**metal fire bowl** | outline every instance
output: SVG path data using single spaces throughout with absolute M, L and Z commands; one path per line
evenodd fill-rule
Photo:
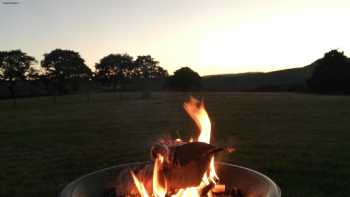
M 226 187 L 231 188 L 235 187 L 241 190 L 245 197 L 281 197 L 281 192 L 278 186 L 270 178 L 263 174 L 253 170 L 244 167 L 226 163 L 217 163 L 217 169 L 221 182 L 225 183 Z M 149 162 L 140 162 L 138 163 L 129 163 L 115 166 L 90 173 L 75 180 L 66 186 L 61 193 L 59 197 L 106 197 L 106 191 L 110 191 L 114 186 L 118 184 L 117 181 L 118 174 L 124 169 L 147 164 Z

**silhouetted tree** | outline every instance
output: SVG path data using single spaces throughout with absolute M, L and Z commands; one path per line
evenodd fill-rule
M 15 89 L 16 83 L 20 80 L 25 80 L 28 75 L 29 74 L 35 72 L 35 69 L 30 66 L 36 62 L 36 61 L 34 57 L 28 55 L 20 50 L 13 50 L 11 51 L 0 51 L 0 73 L 2 80 L 3 80 L 9 84 L 8 87 L 14 102 L 14 105 L 16 105 L 16 93 Z
M 85 63 L 84 59 L 82 59 L 79 53 L 71 50 L 56 49 L 47 54 L 44 54 L 44 58 L 41 62 L 41 67 L 42 65 L 44 75 L 43 77 L 44 81 L 52 83 L 56 90 L 60 93 L 67 93 L 67 85 L 69 84 L 73 86 L 76 91 L 78 88 L 78 84 L 80 80 L 86 80 L 90 77 L 92 73 Z
M 159 62 L 155 60 L 149 55 L 145 55 L 147 56 L 138 56 L 136 60 L 134 61 L 135 67 L 135 69 L 133 73 L 135 74 L 135 77 L 140 78 L 148 79 L 157 78 L 164 78 L 168 76 L 168 72 L 166 70 L 159 66 Z
M 104 84 L 108 84 L 112 83 L 112 85 L 115 92 L 117 90 L 117 86 L 120 85 L 120 89 L 123 90 L 126 83 L 134 76 L 133 72 L 134 68 L 133 57 L 127 54 L 110 54 L 110 55 L 103 57 L 100 61 L 100 62 L 95 65 L 96 71 L 96 78 L 103 82 Z
M 173 89 L 183 91 L 197 90 L 201 89 L 202 85 L 201 84 L 201 78 L 199 74 L 188 67 L 184 67 L 175 71 L 173 76 L 169 77 L 168 85 Z
M 0 82 L 4 81 L 4 70 L 1 65 L 2 65 L 2 58 L 1 60 L 2 56 L 2 51 L 0 51 Z
M 150 83 L 150 79 L 159 79 L 168 77 L 168 72 L 160 66 L 159 67 L 159 62 L 157 61 L 149 55 L 146 55 L 142 56 L 138 56 L 134 62 L 135 67 L 134 70 L 134 74 L 135 78 L 142 79 L 147 79 L 143 82 L 145 83 L 143 87 L 144 87 L 142 94 L 142 98 L 149 98 L 151 94 L 150 93 L 150 88 L 151 84 Z
M 322 59 L 318 60 L 312 76 L 308 81 L 309 86 L 312 91 L 323 93 L 350 93 L 350 60 L 344 54 L 344 53 L 337 50 L 332 50 L 327 52 Z
M 39 80 L 41 76 L 41 74 L 39 70 L 32 67 L 30 67 L 28 71 L 27 78 L 28 80 L 33 81 Z

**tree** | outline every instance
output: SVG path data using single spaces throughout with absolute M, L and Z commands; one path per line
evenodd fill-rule
M 3 62 L 2 58 L 3 54 L 2 53 L 4 52 L 0 51 L 0 81 L 1 83 L 4 79 L 4 69 L 2 67 L 2 60 Z
M 166 70 L 159 66 L 159 62 L 157 61 L 149 55 L 146 55 L 142 56 L 138 56 L 134 62 L 135 68 L 133 74 L 134 72 L 134 78 L 143 79 L 145 79 L 143 87 L 144 87 L 142 94 L 142 98 L 148 98 L 150 97 L 151 81 L 153 79 L 163 79 L 167 77 L 168 76 L 168 72 Z
M 96 77 L 105 84 L 108 83 L 108 84 L 112 83 L 112 85 L 115 92 L 116 90 L 118 85 L 120 85 L 120 87 L 123 91 L 125 85 L 129 80 L 129 79 L 133 78 L 133 72 L 134 68 L 133 57 L 127 54 L 110 54 L 110 55 L 103 57 L 100 61 L 100 62 L 95 65 L 96 71 Z
M 78 86 L 79 80 L 85 79 L 89 79 L 92 73 L 88 66 L 86 65 L 84 60 L 79 53 L 71 50 L 56 49 L 47 54 L 44 54 L 44 58 L 41 62 L 41 65 L 44 70 L 44 76 L 47 80 L 45 81 L 53 82 L 53 87 L 54 85 L 56 91 L 60 93 L 67 93 L 67 86 L 70 85 L 74 90 L 78 90 Z
M 11 51 L 0 51 L 0 78 L 4 81 L 8 83 L 8 88 L 10 92 L 14 102 L 14 105 L 16 105 L 16 93 L 15 89 L 16 83 L 20 80 L 25 80 L 29 72 L 35 72 L 35 70 L 32 66 L 36 61 L 34 57 L 28 55 L 20 50 L 13 50 Z
M 166 70 L 159 66 L 159 62 L 155 60 L 149 55 L 145 55 L 147 56 L 138 56 L 134 63 L 136 67 L 135 68 L 135 73 L 136 77 L 141 78 L 147 79 L 160 78 L 164 78 L 168 76 L 168 72 Z
M 337 50 L 332 50 L 327 52 L 322 59 L 318 60 L 313 73 L 311 77 L 308 81 L 308 84 L 312 91 L 323 93 L 350 93 L 350 60 L 344 54 L 344 53 Z
M 41 74 L 39 70 L 32 67 L 31 66 L 28 70 L 27 74 L 26 79 L 31 81 L 35 81 L 40 79 Z
M 169 78 L 169 84 L 170 88 L 177 90 L 184 91 L 197 90 L 201 89 L 202 85 L 201 84 L 201 78 L 199 74 L 188 67 L 184 67 L 179 69 L 174 72 L 174 75 Z

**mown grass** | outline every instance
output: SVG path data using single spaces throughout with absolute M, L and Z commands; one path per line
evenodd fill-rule
M 117 164 L 148 159 L 150 143 L 164 134 L 186 137 L 193 135 L 195 128 L 192 122 L 182 109 L 182 104 L 191 93 L 155 93 L 148 99 L 142 99 L 138 93 L 127 93 L 121 101 L 118 94 L 93 94 L 89 104 L 85 95 L 59 97 L 56 105 L 51 97 L 20 99 L 15 110 L 11 105 L 11 101 L 0 101 L 0 197 L 24 196 L 28 197 L 49 196 L 57 196 L 62 188 L 72 180 L 86 173 Z M 213 135 L 215 144 L 222 145 L 234 144 L 237 148 L 237 152 L 219 159 L 246 166 L 263 172 L 276 181 L 282 189 L 283 196 L 298 197 L 306 196 L 329 197 L 346 197 L 350 191 L 350 97 L 336 96 L 326 96 L 280 93 L 205 93 L 193 93 L 194 96 L 203 97 L 214 127 Z

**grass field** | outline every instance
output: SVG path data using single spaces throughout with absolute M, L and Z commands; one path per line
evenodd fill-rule
M 138 93 L 128 93 L 122 101 L 117 94 L 93 94 L 89 104 L 84 95 L 59 97 L 57 104 L 53 104 L 53 99 L 49 97 L 25 99 L 19 99 L 17 109 L 12 108 L 11 101 L 0 101 L 0 197 L 25 197 L 57 196 L 62 188 L 72 180 L 86 173 L 113 165 L 127 162 L 147 160 L 149 155 L 149 145 L 156 139 L 164 134 L 179 135 L 185 138 L 194 133 L 195 126 L 182 109 L 182 104 L 188 97 L 190 93 L 155 93 L 148 99 L 141 99 Z M 278 183 L 282 190 L 283 196 L 294 197 L 314 196 L 319 197 L 344 197 L 350 194 L 350 97 L 336 96 L 326 96 L 280 93 L 194 93 L 195 96 L 204 98 L 206 106 L 214 126 L 214 143 L 220 145 L 234 144 L 238 152 L 220 159 L 258 170 L 268 175 Z

